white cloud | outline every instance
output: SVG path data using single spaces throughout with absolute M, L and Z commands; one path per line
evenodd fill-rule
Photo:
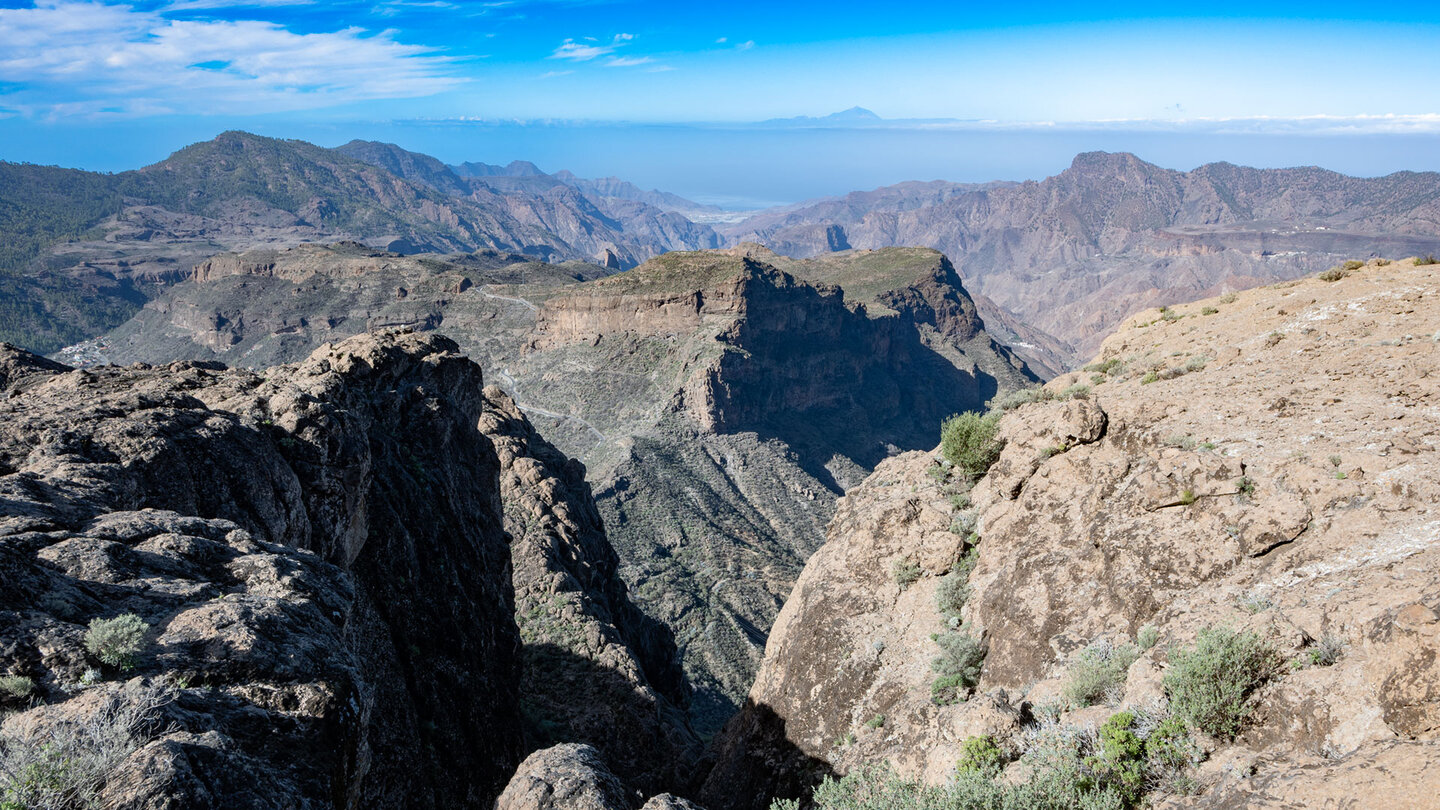
M 728 37 L 722 36 L 715 40 L 716 44 L 724 44 L 728 42 Z
M 537 78 L 544 79 L 554 78 L 558 77 L 573 74 L 574 70 L 560 70 L 558 71 L 549 71 L 542 74 Z
M 547 58 L 554 59 L 567 59 L 575 61 L 588 61 L 609 54 L 614 50 L 616 46 L 606 46 L 578 43 L 571 39 L 567 39 Z
M 635 39 L 635 35 L 627 33 L 620 33 L 613 36 L 609 44 L 597 44 L 601 41 L 594 37 L 584 37 L 585 42 L 577 42 L 572 38 L 568 38 L 546 58 L 553 59 L 566 59 L 574 61 L 590 61 L 599 57 L 608 55 Z M 615 62 L 617 58 L 610 61 Z
M 365 100 L 424 96 L 448 89 L 461 81 L 450 74 L 450 62 L 432 49 L 397 42 L 392 31 L 372 35 L 357 27 L 329 33 L 297 34 L 269 21 L 168 20 L 162 13 L 84 0 L 40 0 L 33 9 L 0 9 L 0 80 L 23 86 L 9 100 L 25 113 L 58 116 L 91 114 L 232 113 L 248 105 L 267 110 L 300 109 Z
M 738 50 L 745 51 L 755 48 L 755 43 L 752 39 L 738 44 L 734 47 Z
M 654 61 L 652 57 L 645 56 L 639 57 L 612 57 L 606 63 L 605 67 L 625 67 L 641 65 L 650 63 Z

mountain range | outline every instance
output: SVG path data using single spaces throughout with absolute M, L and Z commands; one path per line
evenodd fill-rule
M 896 246 L 930 246 L 950 256 L 970 290 L 1068 347 L 1068 363 L 1093 355 L 1101 339 L 1125 317 L 1137 310 L 1304 276 L 1355 257 L 1431 254 L 1440 251 L 1440 174 L 1402 172 L 1378 178 L 1355 178 L 1317 168 L 1255 169 L 1215 162 L 1185 173 L 1164 169 L 1129 154 L 1095 152 L 1078 155 L 1067 170 L 1045 180 L 972 186 L 944 183 L 908 183 L 767 212 L 718 228 L 731 244 L 754 240 L 788 256 L 806 257 L 834 250 Z
M 462 177 L 438 161 L 385 144 L 353 142 L 335 150 L 230 131 L 142 169 L 112 175 L 0 162 L 0 234 L 7 246 L 0 256 L 0 338 L 48 352 L 102 332 L 127 318 L 162 285 L 186 278 L 192 265 L 218 252 L 352 239 L 407 253 L 494 249 L 554 261 L 586 261 L 620 270 L 669 250 L 718 247 L 718 236 L 709 227 L 643 202 L 644 191 L 605 180 L 587 192 L 545 175 L 526 185 L 502 186 Z

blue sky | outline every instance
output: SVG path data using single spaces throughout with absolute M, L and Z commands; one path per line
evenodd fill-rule
M 1208 2 L 852 3 L 728 3 L 405 0 L 350 2 L 191 0 L 0 0 L 0 158 L 114 170 L 156 160 L 187 143 L 231 127 L 335 143 L 425 124 L 547 119 L 643 123 L 739 122 L 831 112 L 859 104 L 888 119 L 955 118 L 985 129 L 1225 132 L 1328 136 L 1394 134 L 1416 137 L 1440 134 L 1440 71 L 1427 55 L 1440 36 L 1440 4 L 1424 2 Z M 526 154 L 464 154 L 470 135 L 437 144 L 433 129 L 423 141 L 444 159 L 512 159 Z

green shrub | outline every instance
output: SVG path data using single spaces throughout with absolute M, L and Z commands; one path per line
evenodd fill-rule
M 1256 490 L 1255 482 L 1247 476 L 1243 476 L 1236 480 L 1235 484 L 1239 495 L 1246 497 L 1252 496 Z
M 932 684 L 932 700 L 943 705 L 957 702 L 964 698 L 964 691 L 974 687 L 979 680 L 985 654 L 981 642 L 964 632 L 948 631 L 932 637 L 941 648 L 941 654 L 932 660 L 932 669 L 940 675 Z
M 969 737 L 962 745 L 961 754 L 956 767 L 960 773 L 974 772 L 993 776 L 999 774 L 1005 763 L 1005 756 L 991 735 Z
M 1192 504 L 1196 501 L 1197 497 L 1193 490 L 1186 489 L 1181 492 L 1179 502 L 1183 505 L 1188 505 Z
M 983 415 L 973 412 L 954 415 L 943 422 L 941 430 L 941 445 L 943 456 L 972 479 L 983 475 L 999 456 L 1002 445 L 996 438 L 999 419 L 999 413 Z
M 1425 266 L 1440 263 L 1436 258 L 1434 254 L 1428 254 L 1423 257 L 1415 257 L 1413 263 L 1417 266 Z
M 891 568 L 892 579 L 903 589 L 907 588 L 921 577 L 922 571 L 919 565 L 906 557 L 896 558 L 892 563 Z
M 1149 371 L 1141 378 L 1141 384 L 1150 384 L 1160 380 L 1160 376 L 1154 371 Z
M 946 575 L 939 580 L 936 590 L 936 606 L 940 613 L 947 618 L 958 618 L 971 593 L 968 580 L 976 562 L 977 552 L 972 548 Z
M 148 626 L 137 614 L 126 614 L 112 619 L 95 619 L 90 624 L 83 640 L 87 651 L 106 665 L 126 671 L 133 667 L 135 657 L 139 652 Z
M 31 695 L 35 688 L 34 682 L 30 677 L 14 675 L 0 676 L 0 692 L 16 698 L 25 698 Z
M 1103 362 L 1092 363 L 1083 367 L 1083 371 L 1104 374 L 1110 374 L 1123 365 L 1123 361 L 1118 358 L 1111 358 Z
M 1347 271 L 1353 271 L 1365 267 L 1365 262 L 1358 260 L 1347 260 L 1341 265 L 1341 269 Z
M 1059 394 L 1059 398 L 1063 400 L 1074 399 L 1084 399 L 1088 397 L 1092 387 L 1082 384 L 1074 384 L 1063 389 Z
M 1159 630 L 1153 625 L 1144 625 L 1140 629 L 1137 635 L 1137 646 L 1142 651 L 1146 651 L 1152 648 L 1158 643 L 1160 635 Z
M 1003 397 L 998 398 L 989 403 L 992 411 L 1001 412 L 1008 411 L 1035 402 L 1053 400 L 1056 396 L 1048 389 L 1038 385 L 1033 387 L 1015 390 Z
M 1176 715 L 1196 728 L 1217 737 L 1234 739 L 1253 710 L 1253 693 L 1274 674 L 1278 661 L 1276 652 L 1266 640 L 1252 632 L 1239 633 L 1224 627 L 1208 627 L 1201 631 L 1193 648 L 1176 650 L 1170 657 L 1170 669 L 1162 683 Z
M 1218 314 L 1219 310 L 1212 306 L 1206 306 L 1201 308 L 1201 315 L 1206 316 Z
M 884 714 L 878 714 L 870 720 L 865 723 L 865 727 L 872 729 L 880 728 L 884 726 L 886 719 Z
M 1144 741 L 1134 732 L 1135 714 L 1127 711 L 1114 714 L 1101 726 L 1098 736 L 1098 751 L 1086 758 L 1085 763 L 1096 779 L 1119 795 L 1125 806 L 1132 806 L 1138 802 L 1145 788 L 1147 759 Z
M 1339 267 L 1334 267 L 1322 272 L 1318 274 L 1318 278 L 1323 281 L 1330 282 L 1335 282 L 1343 279 L 1349 275 L 1347 271 Z
M 1066 698 L 1075 705 L 1081 707 L 1117 700 L 1126 680 L 1128 668 L 1140 656 L 1137 648 L 1130 644 L 1114 645 L 1107 641 L 1101 640 L 1091 644 L 1081 651 L 1070 667 L 1070 677 L 1064 691 Z

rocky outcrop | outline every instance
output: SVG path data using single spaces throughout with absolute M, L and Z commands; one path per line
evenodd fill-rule
M 1440 248 L 1436 214 L 1440 201 L 1440 179 L 1433 173 L 1402 172 L 1379 178 L 1348 177 L 1313 167 L 1261 170 L 1220 163 L 1182 172 L 1162 169 L 1130 154 L 1079 154 L 1067 170 L 1042 181 L 974 187 L 905 184 L 760 214 L 720 228 L 733 244 L 754 240 L 789 256 L 808 257 L 853 247 L 926 246 L 942 251 L 956 262 L 968 288 L 1018 316 L 1025 325 L 1061 339 L 1078 359 L 1092 356 L 1103 338 L 1133 311 L 1304 276 L 1358 256 L 1432 254 Z M 844 243 L 835 242 L 834 230 L 844 233 Z
M 619 779 L 609 771 L 597 750 L 589 745 L 562 744 L 532 754 L 523 762 L 497 802 L 495 810 L 633 810 L 638 804 Z
M 703 800 L 711 807 L 763 807 L 771 795 L 798 795 L 796 762 L 817 774 L 885 761 L 906 777 L 939 785 L 949 779 L 967 737 L 986 735 L 1014 747 L 1041 715 L 1057 711 L 1061 722 L 1094 727 L 1117 708 L 1076 708 L 1064 698 L 1081 651 L 1094 642 L 1127 643 L 1151 625 L 1160 643 L 1140 651 L 1113 697 L 1116 706 L 1154 707 L 1173 653 L 1211 625 L 1259 632 L 1287 662 L 1255 694 L 1255 713 L 1235 742 L 1206 737 L 1196 797 L 1155 797 L 1183 807 L 1315 807 L 1362 794 L 1379 806 L 1406 806 L 1434 782 L 1440 750 L 1435 711 L 1440 565 L 1436 477 L 1440 443 L 1431 416 L 1440 396 L 1434 347 L 1440 318 L 1435 266 L 1372 263 L 1333 283 L 1312 279 L 1138 315 L 1107 340 L 1093 370 L 1065 375 L 1047 387 L 1058 399 L 1020 406 L 999 423 L 1004 453 L 956 511 L 954 486 L 930 452 L 892 458 L 841 501 L 824 546 L 812 557 L 778 619 L 746 710 L 726 729 Z M 934 634 L 962 627 L 982 644 L 985 659 L 974 694 L 957 704 L 932 700 Z M 936 607 L 939 588 L 974 543 L 973 569 L 961 613 L 951 620 Z M 769 795 L 735 798 L 727 784 L 766 785 Z M 915 566 L 913 585 L 896 580 L 896 560 Z M 1318 650 L 1340 651 L 1332 663 Z
M 87 729 L 125 729 L 100 775 L 104 806 L 267 807 L 469 806 L 499 794 L 521 754 L 520 657 L 495 449 L 475 427 L 482 409 L 480 370 L 440 336 L 364 336 L 318 350 L 304 362 L 260 375 L 200 363 L 68 371 L 5 347 L 2 368 L 33 370 L 23 377 L 7 372 L 0 408 L 0 562 L 6 584 L 0 595 L 0 668 L 35 685 L 4 725 L 6 756 L 69 756 L 61 743 L 95 747 Z M 132 613 L 145 625 L 134 655 L 105 659 L 85 640 L 87 624 Z

